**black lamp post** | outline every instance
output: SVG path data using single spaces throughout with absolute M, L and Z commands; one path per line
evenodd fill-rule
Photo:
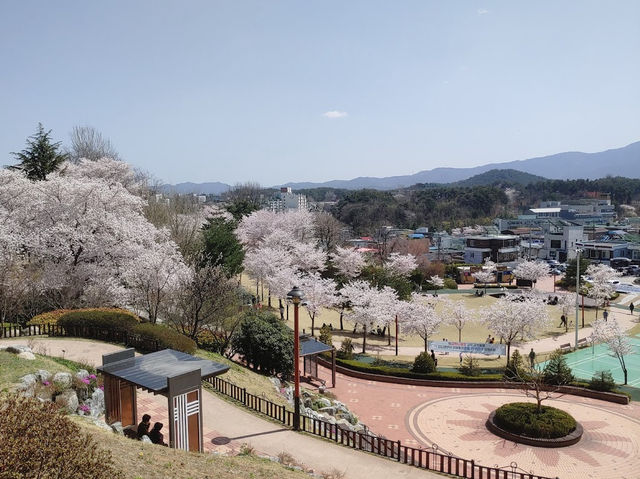
M 295 285 L 294 288 L 287 294 L 287 298 L 294 304 L 294 409 L 293 426 L 294 430 L 300 430 L 300 387 L 299 364 L 299 314 L 298 310 L 304 296 L 302 291 Z

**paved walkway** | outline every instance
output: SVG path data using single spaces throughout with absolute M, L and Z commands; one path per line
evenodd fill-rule
M 207 391 L 203 396 L 203 434 L 209 441 L 206 449 L 224 453 L 238 450 L 243 443 L 250 444 L 257 452 L 274 456 L 286 451 L 301 464 L 320 473 L 329 472 L 335 469 L 343 472 L 346 479 L 376 479 L 405 478 L 409 479 L 442 478 L 440 475 L 340 446 L 309 436 L 293 432 L 269 421 L 264 420 L 247 411 L 228 402 Z M 102 355 L 122 349 L 121 347 L 110 344 L 85 340 L 57 339 L 38 338 L 30 341 L 35 352 L 90 363 L 96 365 L 101 364 Z M 153 421 L 168 422 L 166 398 L 162 396 L 153 396 L 139 390 L 139 413 L 151 413 Z M 15 344 L 25 344 L 26 338 L 0 340 L 0 345 Z
M 585 427 L 586 432 L 579 444 L 561 449 L 546 449 L 517 444 L 498 438 L 487 431 L 484 424 L 490 411 L 507 402 L 525 401 L 524 395 L 517 391 L 501 389 L 478 389 L 426 387 L 385 383 L 363 380 L 338 374 L 336 388 L 331 391 L 374 431 L 390 439 L 400 440 L 407 445 L 429 447 L 436 445 L 438 449 L 489 466 L 507 466 L 513 462 L 526 471 L 563 479 L 605 478 L 612 479 L 638 479 L 637 457 L 640 453 L 640 404 L 620 405 L 581 397 L 565 396 L 549 403 L 571 412 Z M 330 371 L 320 368 L 321 377 L 328 379 Z

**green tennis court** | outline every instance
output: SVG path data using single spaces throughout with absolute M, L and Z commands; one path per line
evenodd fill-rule
M 588 380 L 598 371 L 609 370 L 618 384 L 623 384 L 624 380 L 623 372 L 618 359 L 610 352 L 606 344 L 597 344 L 597 345 L 569 353 L 565 355 L 568 364 L 577 378 Z M 633 386 L 640 387 L 640 334 L 630 338 L 634 349 L 634 353 L 624 357 L 628 373 L 628 385 Z

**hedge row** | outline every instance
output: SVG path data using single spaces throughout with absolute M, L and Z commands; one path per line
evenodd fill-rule
M 408 369 L 395 367 L 371 365 L 354 360 L 340 359 L 336 358 L 336 364 L 357 371 L 374 374 L 415 379 L 436 380 L 465 381 L 502 381 L 502 374 L 486 374 L 479 376 L 468 376 L 458 372 L 438 371 L 431 373 L 422 373 L 414 372 Z
M 141 321 L 139 317 L 133 313 L 124 309 L 116 308 L 88 308 L 84 309 L 78 309 L 72 310 L 66 309 L 62 309 L 46 312 L 35 316 L 26 324 L 31 325 L 38 325 L 57 324 L 60 319 L 69 315 L 73 316 L 82 315 L 92 317 L 105 317 L 115 314 L 119 317 L 128 316 L 137 322 Z
M 126 340 L 130 344 L 148 350 L 152 349 L 147 345 L 157 345 L 158 349 L 173 349 L 192 354 L 196 349 L 196 344 L 193 340 L 174 330 L 164 326 L 150 323 L 140 323 L 136 316 L 123 310 L 77 310 L 66 313 L 58 320 L 58 324 L 74 335 L 109 341 L 121 341 Z
M 537 413 L 537 405 L 532 403 L 509 403 L 502 406 L 496 410 L 494 421 L 501 428 L 509 432 L 534 438 L 545 438 L 550 439 L 564 437 L 576 429 L 576 422 L 574 418 L 564 411 L 548 406 L 542 406 L 541 411 Z

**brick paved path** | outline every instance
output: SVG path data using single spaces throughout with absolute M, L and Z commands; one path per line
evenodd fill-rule
M 394 440 L 400 440 L 407 445 L 429 447 L 437 445 L 440 450 L 490 466 L 507 466 L 514 461 L 524 470 L 562 479 L 587 478 L 640 479 L 640 404 L 634 403 L 625 406 L 586 398 L 567 396 L 548 404 L 567 410 L 586 428 L 583 439 L 576 445 L 560 449 L 547 449 L 513 443 L 499 438 L 487 432 L 484 423 L 490 411 L 507 402 L 526 400 L 521 392 L 502 389 L 477 389 L 428 387 L 390 384 L 353 378 L 338 374 L 336 387 L 332 392 L 375 432 Z M 328 378 L 328 370 L 321 369 L 321 376 Z

